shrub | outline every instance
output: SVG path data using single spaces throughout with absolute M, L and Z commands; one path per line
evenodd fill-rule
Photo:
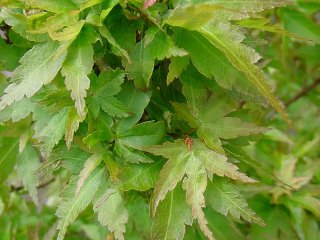
M 313 239 L 319 239 L 320 202 L 319 197 L 319 112 L 320 54 L 319 2 L 313 1 L 265 0 L 225 1 L 215 0 L 174 0 L 170 1 L 140 0 L 58 0 L 54 1 L 34 0 L 2 0 L 0 15 L 1 30 L 0 57 L 1 78 L 0 119 L 2 123 L 0 133 L 0 230 L 4 239 L 52 239 L 57 235 L 58 239 Z

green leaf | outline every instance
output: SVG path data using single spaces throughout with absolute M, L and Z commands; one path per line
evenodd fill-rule
M 188 54 L 184 49 L 179 48 L 175 45 L 173 41 L 165 32 L 161 31 L 157 28 L 150 28 L 146 34 L 146 35 L 143 42 L 145 47 L 149 49 L 150 49 L 150 54 L 154 60 L 155 59 L 162 60 L 166 58 L 170 58 L 171 56 L 176 57 L 180 57 L 184 56 Z
M 38 0 L 26 0 L 27 3 L 31 6 L 49 11 L 51 12 L 58 13 L 67 12 L 76 9 L 76 6 L 72 1 L 68 0 L 58 0 L 54 1 Z
M 93 49 L 91 45 L 88 40 L 80 36 L 80 37 L 76 39 L 68 49 L 68 54 L 62 68 L 61 72 L 65 79 L 65 83 L 66 87 L 71 93 L 71 97 L 75 102 L 75 106 L 80 117 L 85 114 L 85 98 L 87 94 L 86 92 L 89 88 L 90 84 L 90 80 L 87 75 L 91 72 L 94 63 L 93 58 Z
M 18 147 L 19 143 L 19 139 L 11 138 L 0 138 L 0 150 L 1 154 L 0 159 L 0 183 L 4 182 L 10 174 L 14 167 L 17 159 Z
M 154 161 L 148 156 L 139 150 L 136 149 L 126 145 L 122 144 L 117 141 L 115 144 L 115 148 L 114 149 L 118 156 L 122 158 L 125 161 L 131 163 L 149 163 Z
M 85 117 L 86 116 L 79 116 L 75 108 L 72 108 L 69 112 L 65 128 L 66 128 L 65 139 L 67 147 L 70 149 L 72 141 L 73 141 L 74 134 L 78 129 L 81 122 L 84 121 Z
M 64 239 L 65 233 L 66 235 L 67 228 L 77 217 L 90 203 L 92 201 L 93 197 L 99 186 L 103 176 L 104 169 L 98 169 L 92 173 L 85 182 L 78 194 L 75 194 L 76 190 L 76 186 L 77 178 L 75 177 L 71 178 L 70 182 L 68 186 L 64 191 L 62 195 L 62 201 L 57 210 L 56 214 L 59 220 L 57 227 L 59 231 L 57 239 L 60 240 Z
M 129 129 L 140 120 L 143 114 L 145 108 L 148 104 L 150 100 L 150 94 L 141 91 L 137 89 L 131 84 L 125 84 L 127 85 L 123 85 L 123 87 L 121 91 L 117 97 L 120 101 L 124 103 L 128 110 L 131 114 L 132 115 L 128 117 L 120 120 L 117 126 L 116 131 L 117 132 L 124 132 Z
M 150 52 L 150 48 L 144 46 L 143 41 L 141 41 L 134 46 L 129 56 L 132 62 L 128 63 L 126 70 L 129 72 L 129 77 L 134 80 L 135 84 L 138 88 L 147 88 L 149 85 L 151 76 L 152 76 L 154 65 L 154 61 Z
M 104 72 L 99 75 L 98 79 L 92 82 L 91 88 L 89 92 L 91 96 L 88 100 L 89 109 L 91 110 L 95 118 L 98 116 L 100 109 L 107 113 L 111 116 L 124 117 L 128 116 L 127 112 L 129 111 L 124 103 L 120 102 L 114 95 L 118 94 L 121 89 L 121 85 L 123 84 L 125 75 L 123 71 L 119 70 L 113 70 Z
M 208 222 L 209 227 L 214 233 L 214 237 L 218 240 L 230 240 L 232 239 L 243 240 L 247 239 L 244 235 L 229 219 L 222 215 L 216 212 L 209 208 L 206 208 L 205 211 Z
M 124 56 L 130 64 L 131 61 L 129 56 L 126 50 L 121 47 L 114 38 L 108 29 L 104 26 L 103 26 L 99 28 L 99 31 L 102 36 L 107 39 L 107 41 L 113 46 L 116 55 Z
M 62 29 L 61 29 L 58 31 L 49 31 L 49 36 L 50 36 L 52 40 L 61 42 L 74 40 L 79 34 L 81 30 L 85 23 L 84 19 L 80 21 L 77 21 L 77 22 L 71 25 L 68 25 Z
M 140 149 L 144 147 L 153 145 L 161 143 L 163 141 L 165 134 L 165 127 L 164 122 L 143 122 L 143 123 L 135 125 L 131 128 L 125 131 L 119 132 L 117 132 L 117 136 L 119 143 L 135 148 Z
M 177 26 L 186 27 L 186 26 L 191 29 L 195 29 L 199 27 L 201 27 L 207 23 L 212 19 L 213 19 L 214 13 L 214 12 L 220 10 L 218 9 L 223 9 L 223 6 L 217 4 L 205 3 L 201 3 L 193 5 L 185 4 L 184 6 L 182 1 L 182 4 L 178 6 L 173 10 L 172 10 L 167 14 L 167 18 L 165 19 L 164 23 L 174 26 Z
M 38 175 L 34 175 L 40 164 L 39 157 L 37 153 L 31 145 L 32 144 L 27 144 L 23 151 L 18 155 L 17 164 L 17 172 L 20 179 L 22 179 L 23 184 L 28 191 L 35 204 L 38 205 L 37 187 L 39 183 Z
M 281 13 L 283 20 L 284 28 L 289 31 L 296 34 L 301 37 L 309 39 L 319 44 L 320 44 L 320 33 L 319 26 L 302 13 L 298 11 L 288 9 L 284 9 L 286 10 L 281 11 Z
M 48 15 L 48 13 L 44 13 L 44 12 L 32 14 L 31 16 L 28 16 L 20 12 L 15 11 L 15 9 L 9 8 L 2 8 L 0 12 L 0 16 L 5 22 L 7 24 L 12 27 L 12 30 L 17 33 L 22 37 L 30 41 L 40 42 L 44 42 L 49 40 L 49 36 L 48 36 L 44 34 L 33 34 L 34 27 L 40 23 L 43 23 L 46 19 Z M 21 44 L 23 45 L 28 42 L 24 42 L 25 40 L 21 41 L 25 43 Z
M 21 121 L 20 120 L 25 118 L 34 110 L 35 106 L 28 98 L 24 97 L 24 98 L 8 106 L 0 112 L 0 121 L 7 121 L 11 118 L 13 122 Z
M 266 131 L 267 129 L 262 127 L 258 127 L 251 123 L 243 122 L 241 119 L 233 117 L 226 117 L 224 116 L 235 110 L 233 103 L 228 102 L 227 98 L 219 97 L 216 102 L 212 97 L 207 101 L 205 100 L 206 95 L 204 90 L 192 84 L 185 83 L 184 86 L 187 97 L 190 103 L 189 108 L 183 107 L 186 111 L 180 111 L 177 109 L 184 105 L 174 103 L 173 106 L 180 117 L 188 122 L 190 126 L 197 129 L 197 134 L 209 147 L 218 152 L 224 153 L 224 151 L 220 138 L 225 139 L 229 139 L 236 138 L 240 136 L 247 136 L 253 134 L 257 134 Z M 190 116 L 186 117 L 189 113 Z
M 240 43 L 244 37 L 237 29 L 233 28 L 228 24 L 221 23 L 217 23 L 213 22 L 213 23 L 207 26 L 201 28 L 200 31 L 208 40 L 224 53 L 231 63 L 239 70 L 245 74 L 247 78 L 261 95 L 265 98 L 274 109 L 279 112 L 289 125 L 293 126 L 292 125 L 291 121 L 282 104 L 273 94 L 270 88 L 266 82 L 263 73 L 259 67 L 254 64 L 260 59 L 260 56 L 256 53 L 254 49 L 248 47 Z
M 169 159 L 163 167 L 160 173 L 159 178 L 154 190 L 154 195 L 152 199 L 152 205 L 151 210 L 154 217 L 157 208 L 159 204 L 159 202 L 163 200 L 168 192 L 174 189 L 178 183 L 183 177 L 185 174 L 186 163 L 188 159 L 188 155 L 184 152 L 178 150 L 184 150 L 186 147 L 183 142 L 180 141 L 175 144 L 171 143 L 166 143 L 160 146 L 148 147 L 146 150 L 156 155 L 162 155 Z
M 66 54 L 63 50 L 65 47 L 64 45 L 60 45 L 55 42 L 48 41 L 48 42 L 35 45 L 35 46 L 24 55 L 20 61 L 21 65 L 14 71 L 11 79 L 12 83 L 4 91 L 5 94 L 1 97 L 0 102 L 0 111 L 12 103 L 21 100 L 25 96 L 29 98 L 35 94 L 42 86 L 51 82 L 56 75 L 60 69 L 65 58 Z
M 254 213 L 254 211 L 249 208 L 247 203 L 245 199 L 241 196 L 239 191 L 236 186 L 227 180 L 221 178 L 215 177 L 209 182 L 208 187 L 206 193 L 206 198 L 208 202 L 214 210 L 226 216 L 229 212 L 234 218 L 238 219 L 242 218 L 250 222 L 254 222 L 262 226 L 266 226 L 265 225 L 264 221 Z
M 237 25 L 243 27 L 256 29 L 260 30 L 274 33 L 285 36 L 291 37 L 302 40 L 304 39 L 296 35 L 287 31 L 284 29 L 279 25 L 269 25 L 271 24 L 269 19 L 263 18 L 259 18 L 253 19 L 255 18 L 251 19 L 244 19 L 238 22 L 237 21 Z
M 153 163 L 147 164 L 131 164 L 124 168 L 122 168 L 118 177 L 119 178 L 119 182 L 117 185 L 120 190 L 127 191 L 131 190 L 142 191 L 146 191 L 154 187 L 158 179 L 158 176 L 161 168 L 163 164 L 163 161 L 158 161 Z
M 65 108 L 60 111 L 60 112 L 53 116 L 47 124 L 43 127 L 39 133 L 35 135 L 35 139 L 36 138 L 42 143 L 40 147 L 43 156 L 48 157 L 55 145 L 59 143 L 59 142 L 63 137 L 66 132 L 66 124 L 68 119 L 68 115 L 70 110 L 69 108 Z
M 185 229 L 185 225 L 192 225 L 192 216 L 191 211 L 186 204 L 185 194 L 180 185 L 178 185 L 175 189 L 169 192 L 165 198 L 159 205 L 152 226 L 152 240 L 164 240 L 162 239 L 170 240 L 180 240 L 184 239 Z
M 205 167 L 201 161 L 196 156 L 192 154 L 186 166 L 186 171 L 187 177 L 184 178 L 183 183 L 183 187 L 186 191 L 186 200 L 188 204 L 192 206 L 192 215 L 194 219 L 197 219 L 200 228 L 205 235 L 209 240 L 213 240 L 214 238 L 212 233 L 208 227 L 208 223 L 202 208 L 205 208 L 205 200 L 204 193 L 206 189 L 207 185 L 207 175 Z
M 96 154 L 91 155 L 86 161 L 79 175 L 79 179 L 77 183 L 76 194 L 77 195 L 80 191 L 83 185 L 86 180 L 94 170 L 95 170 L 102 160 L 102 154 L 100 154 L 96 153 Z
M 186 70 L 181 74 L 180 79 L 183 85 L 182 91 L 187 100 L 188 105 L 193 116 L 198 116 L 199 112 L 198 112 L 200 109 L 202 104 L 207 101 L 207 91 L 205 82 L 203 81 L 207 80 L 193 68 L 187 68 L 187 70 Z
M 188 56 L 183 56 L 185 57 L 174 57 L 170 59 L 169 71 L 167 77 L 167 85 L 168 85 L 173 82 L 175 78 L 178 78 L 183 71 L 188 65 L 190 61 Z
M 193 29 L 200 27 L 206 24 L 211 20 L 215 19 L 222 20 L 238 20 L 250 17 L 249 13 L 253 13 L 260 12 L 267 9 L 284 6 L 292 2 L 289 0 L 243 0 L 228 1 L 222 0 L 188 0 L 186 1 L 182 1 L 170 12 L 169 12 L 165 22 L 171 25 L 187 27 Z
M 226 176 L 233 179 L 245 182 L 254 182 L 256 181 L 237 171 L 238 167 L 228 162 L 227 163 L 227 158 L 207 148 L 205 144 L 198 140 L 194 140 L 190 149 L 183 140 L 177 140 L 173 143 L 166 142 L 162 145 L 158 145 L 150 147 L 146 147 L 145 150 L 155 155 L 160 155 L 168 159 L 168 160 L 160 172 L 159 179 L 155 187 L 151 207 L 152 214 L 154 215 L 159 202 L 163 200 L 168 192 L 175 188 L 177 184 L 184 176 L 187 172 L 188 176 L 196 173 L 190 171 L 188 166 L 195 161 L 201 162 L 196 164 L 202 164 L 210 172 L 219 176 Z M 202 168 L 199 168 L 201 174 Z M 186 183 L 191 184 L 190 181 Z M 203 218 L 199 215 L 201 219 Z
M 114 235 L 116 240 L 124 240 L 124 234 L 126 230 L 125 225 L 128 221 L 129 214 L 125 207 L 124 202 L 120 193 L 113 189 L 107 189 L 105 193 L 95 202 L 94 207 L 94 211 L 98 213 L 98 219 L 101 224 L 107 226 L 108 228 Z
M 231 64 L 226 56 L 203 36 L 199 33 L 194 31 L 190 31 L 179 29 L 179 31 L 175 31 L 175 35 L 174 37 L 178 45 L 182 47 L 187 50 L 190 54 L 191 60 L 193 64 L 199 72 L 209 78 L 214 77 L 215 81 L 222 87 L 228 89 L 233 89 L 243 94 L 251 96 L 257 96 L 256 91 L 253 90 L 253 86 L 246 79 L 245 75 L 242 73 Z

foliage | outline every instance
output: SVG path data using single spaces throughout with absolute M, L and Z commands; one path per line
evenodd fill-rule
M 127 239 L 288 239 L 319 240 L 320 198 L 320 161 L 319 157 L 320 129 L 319 86 L 320 80 L 320 1 L 263 0 L 222 1 L 218 0 L 172 0 L 168 1 L 142 0 L 60 0 L 56 1 L 34 0 L 0 0 L 1 49 L 0 64 L 0 152 L 0 225 L 1 239 Z

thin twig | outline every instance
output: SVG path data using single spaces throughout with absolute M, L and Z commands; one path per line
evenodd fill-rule
M 16 192 L 24 190 L 26 188 L 23 185 L 19 186 L 15 186 L 11 185 L 10 188 L 11 188 L 10 191 L 12 192 Z M 53 182 L 54 182 L 55 178 L 52 178 L 52 179 L 37 186 L 37 189 L 39 189 L 43 188 L 47 186 Z
M 320 78 L 316 79 L 313 83 L 309 85 L 304 88 L 293 97 L 286 102 L 285 105 L 287 107 L 291 105 L 291 104 L 295 102 L 302 97 L 305 96 L 311 91 L 317 87 L 320 83 Z

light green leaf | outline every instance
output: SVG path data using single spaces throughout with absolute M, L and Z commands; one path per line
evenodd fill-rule
M 69 48 L 67 57 L 63 65 L 61 72 L 65 79 L 65 84 L 67 89 L 71 92 L 71 96 L 75 103 L 76 108 L 79 116 L 83 116 L 85 113 L 85 98 L 87 94 L 85 90 L 88 90 L 90 85 L 90 81 L 87 75 L 91 72 L 94 63 L 93 58 L 93 49 L 90 43 L 84 37 L 84 39 L 80 37 L 75 40 Z
M 200 27 L 204 25 L 213 19 L 226 20 L 238 20 L 250 17 L 249 16 L 249 13 L 253 13 L 260 12 L 267 9 L 284 6 L 292 2 L 289 0 L 236 0 L 232 1 L 224 0 L 189 0 L 185 1 L 182 1 L 170 12 L 164 22 L 176 26 L 180 26 L 187 27 L 193 29 Z
M 98 79 L 92 79 L 92 83 L 89 92 L 91 96 L 88 100 L 88 104 L 89 108 L 92 112 L 95 118 L 97 118 L 101 108 L 105 113 L 107 113 L 111 116 L 124 117 L 128 116 L 128 110 L 125 104 L 118 100 L 114 95 L 118 94 L 121 89 L 121 85 L 123 84 L 125 75 L 123 71 L 119 70 L 112 70 L 110 71 L 104 72 L 99 75 Z
M 201 3 L 192 5 L 186 4 L 182 4 L 178 6 L 169 12 L 166 19 L 165 19 L 164 23 L 174 26 L 188 27 L 190 29 L 195 29 L 199 27 L 201 27 L 207 23 L 213 18 L 214 14 L 214 12 L 220 9 L 223 9 L 223 6 L 217 4 L 205 3 Z
M 131 84 L 126 84 L 125 86 L 124 84 L 122 90 L 117 97 L 120 101 L 124 103 L 128 110 L 132 115 L 126 118 L 121 119 L 118 124 L 116 130 L 116 132 L 124 132 L 129 129 L 140 120 L 143 114 L 145 108 L 148 104 L 150 100 L 150 93 L 146 93 L 141 91 L 137 89 Z
M 240 230 L 237 226 L 230 221 L 230 219 L 216 212 L 209 208 L 206 208 L 205 211 L 208 222 L 209 227 L 212 231 L 214 233 L 214 237 L 218 240 L 230 240 L 234 239 L 241 240 L 246 240 L 247 238 Z
M 53 116 L 47 124 L 41 130 L 35 137 L 36 138 L 42 143 L 40 147 L 43 156 L 48 157 L 54 147 L 63 137 L 66 132 L 66 125 L 70 108 L 65 108 L 60 111 L 60 112 Z
M 67 12 L 76 9 L 76 6 L 72 1 L 68 0 L 57 0 L 53 1 L 41 0 L 26 0 L 27 3 L 31 6 L 49 11 L 50 12 L 58 13 Z
M 284 28 L 289 31 L 296 34 L 301 37 L 309 39 L 319 44 L 320 44 L 320 30 L 318 25 L 302 13 L 298 11 L 287 9 L 282 10 L 281 12 L 283 20 Z
M 150 48 L 146 47 L 143 45 L 143 41 L 141 41 L 135 45 L 129 55 L 131 61 L 127 66 L 126 70 L 128 71 L 130 78 L 134 80 L 135 84 L 138 88 L 147 88 L 149 85 L 150 79 L 152 75 L 154 66 L 154 61 L 150 52 Z
M 115 144 L 115 145 L 114 149 L 118 156 L 119 156 L 125 161 L 131 163 L 149 163 L 154 161 L 148 156 L 141 151 L 126 145 L 122 144 L 121 143 L 117 141 Z
M 67 41 L 75 39 L 79 34 L 81 30 L 85 23 L 84 19 L 71 25 L 67 25 L 66 27 L 61 30 L 57 31 L 53 31 L 49 30 L 49 36 L 50 36 L 52 40 L 63 42 L 63 41 Z
M 188 160 L 189 155 L 185 152 L 186 146 L 182 141 L 177 142 L 173 143 L 166 143 L 162 145 L 155 146 L 146 148 L 147 151 L 152 153 L 156 155 L 161 155 L 169 159 L 163 167 L 159 174 L 159 178 L 154 190 L 154 195 L 152 199 L 151 211 L 154 217 L 157 208 L 159 204 L 159 202 L 163 200 L 168 192 L 174 189 L 178 183 L 183 177 L 185 174 L 186 169 L 186 164 Z
M 4 210 L 4 206 L 5 207 L 2 199 L 0 197 L 0 216 L 1 216 Z
M 312 196 L 304 195 L 296 195 L 291 198 L 292 201 L 301 204 L 301 207 L 310 211 L 316 216 L 319 217 L 320 215 L 320 200 L 317 198 Z
M 121 170 L 119 176 L 118 175 L 119 180 L 118 187 L 120 190 L 127 191 L 131 190 L 142 191 L 146 191 L 154 187 L 157 181 L 159 173 L 163 164 L 163 161 L 158 161 L 153 163 L 147 164 L 131 164 Z
M 193 64 L 199 72 L 209 78 L 214 77 L 215 81 L 222 87 L 228 89 L 233 89 L 243 94 L 256 97 L 257 94 L 253 87 L 251 83 L 247 81 L 245 75 L 242 73 L 232 65 L 224 54 L 211 43 L 203 36 L 199 33 L 194 31 L 189 31 L 180 29 L 175 31 L 175 35 L 174 37 L 178 45 L 182 47 L 187 50 L 190 54 L 191 60 Z
M 229 162 L 227 162 L 227 158 L 223 155 L 221 155 L 213 151 L 211 151 L 203 149 L 199 154 L 202 159 L 205 166 L 208 171 L 212 173 L 222 177 L 225 176 L 234 180 L 242 181 L 243 182 L 254 183 L 257 181 L 238 171 L 238 167 L 235 165 Z M 199 148 L 205 148 L 205 146 L 200 144 Z
M 102 154 L 97 153 L 92 155 L 86 160 L 86 161 L 79 175 L 79 179 L 77 183 L 76 194 L 77 195 L 80 191 L 83 185 L 86 180 L 94 170 L 95 170 L 102 160 Z
M 69 112 L 65 128 L 66 128 L 65 139 L 67 147 L 70 149 L 72 141 L 73 141 L 74 134 L 78 129 L 81 122 L 85 120 L 85 115 L 83 116 L 79 116 L 75 108 L 72 108 Z
M 7 121 L 11 118 L 13 122 L 21 121 L 20 120 L 25 118 L 34 110 L 35 106 L 28 98 L 24 97 L 24 98 L 8 106 L 0 112 L 0 121 Z
M 175 188 L 178 182 L 183 178 L 185 174 L 195 174 L 194 172 L 188 172 L 193 160 L 201 163 L 205 168 L 208 171 L 219 176 L 224 176 L 245 182 L 254 182 L 256 181 L 237 171 L 238 167 L 228 162 L 226 157 L 215 152 L 210 149 L 203 143 L 199 140 L 193 140 L 191 146 L 186 143 L 182 140 L 177 140 L 172 143 L 167 142 L 162 145 L 157 145 L 144 148 L 144 150 L 156 155 L 160 155 L 168 159 L 168 160 L 162 169 L 159 175 L 159 179 L 154 190 L 154 195 L 152 199 L 151 211 L 154 216 L 159 202 L 163 200 L 168 192 Z M 203 229 L 206 233 L 205 225 L 202 216 L 197 215 L 200 219 L 202 221 Z M 199 166 L 200 174 L 202 170 Z M 192 183 L 188 182 L 186 183 L 190 184 Z
M 271 25 L 270 20 L 265 18 L 251 18 L 249 19 L 244 19 L 238 22 L 237 23 L 238 26 L 249 28 L 258 29 L 258 30 L 270 32 L 285 36 L 287 36 L 302 40 L 303 40 L 303 38 L 296 35 L 287 31 L 284 29 L 279 25 Z
M 192 216 L 191 211 L 186 204 L 185 194 L 180 185 L 178 185 L 175 189 L 169 192 L 165 198 L 159 205 L 152 226 L 152 240 L 181 240 L 184 238 L 185 230 L 185 225 L 192 225 Z
M 92 173 L 85 182 L 80 191 L 76 196 L 76 187 L 77 177 L 73 177 L 70 181 L 68 187 L 64 191 L 62 195 L 62 201 L 57 210 L 56 214 L 59 219 L 60 217 L 57 228 L 59 229 L 57 240 L 63 240 L 67 230 L 67 228 L 78 216 L 91 202 L 102 180 L 103 176 L 104 169 L 98 169 Z
M 168 36 L 165 32 L 161 31 L 157 28 L 150 28 L 148 32 L 147 32 L 143 42 L 145 47 L 149 49 L 150 49 L 150 54 L 154 60 L 155 59 L 162 60 L 166 58 L 170 58 L 171 56 L 176 57 L 180 57 L 184 56 L 188 54 L 185 50 L 177 47 L 174 43 L 170 36 Z
M 103 26 L 99 28 L 99 31 L 102 36 L 107 39 L 108 42 L 113 46 L 115 54 L 125 57 L 129 63 L 131 62 L 130 58 L 126 50 L 121 47 L 114 38 L 108 29 L 104 26 Z
M 186 200 L 188 204 L 192 206 L 192 215 L 194 219 L 197 219 L 200 228 L 209 240 L 215 240 L 211 231 L 208 227 L 208 223 L 202 208 L 205 208 L 205 200 L 204 193 L 206 189 L 207 185 L 207 175 L 205 167 L 201 161 L 201 159 L 198 159 L 197 156 L 192 153 L 188 162 L 186 166 L 186 171 L 187 177 L 184 178 L 183 183 L 183 187 L 186 191 Z
M 234 218 L 240 219 L 240 217 L 250 222 L 254 222 L 262 226 L 266 226 L 265 225 L 264 221 L 259 217 L 249 208 L 247 203 L 245 199 L 241 195 L 239 191 L 236 186 L 229 181 L 221 178 L 215 177 L 209 182 L 208 187 L 206 193 L 206 198 L 208 202 L 214 210 L 226 216 L 229 212 Z
M 107 226 L 108 228 L 114 235 L 116 240 L 124 240 L 124 234 L 126 230 L 125 225 L 128 221 L 129 215 L 127 210 L 125 207 L 124 202 L 120 193 L 116 190 L 112 189 L 108 189 L 94 204 L 94 211 L 98 213 L 98 219 L 101 224 Z
M 216 101 L 211 97 L 207 102 L 205 91 L 200 88 L 197 90 L 195 85 L 188 85 L 188 83 L 184 83 L 185 92 L 189 103 L 189 109 L 181 104 L 174 103 L 173 105 L 177 114 L 181 117 L 180 118 L 187 121 L 191 127 L 196 128 L 198 136 L 211 148 L 220 153 L 224 153 L 224 151 L 220 138 L 225 139 L 229 139 L 261 133 L 267 130 L 266 128 L 255 126 L 254 124 L 245 122 L 238 118 L 232 117 L 223 117 L 226 115 L 235 110 L 234 104 L 223 97 L 217 97 Z M 178 110 L 182 106 L 184 110 Z
M 67 52 L 61 50 L 65 48 L 65 45 L 60 45 L 55 42 L 49 41 L 45 43 L 41 43 L 36 45 L 24 55 L 20 61 L 21 65 L 14 71 L 11 79 L 12 83 L 4 91 L 5 94 L 1 97 L 0 102 L 0 111 L 12 103 L 21 100 L 25 96 L 29 98 L 35 94 L 43 85 L 47 84 L 52 81 L 60 69 L 65 58 Z
M 0 18 L 4 20 L 7 25 L 11 26 L 13 31 L 17 33 L 24 38 L 30 41 L 41 42 L 48 41 L 50 37 L 44 34 L 33 34 L 34 27 L 40 23 L 44 22 L 49 14 L 49 13 L 44 12 L 32 14 L 31 16 L 26 16 L 25 14 L 15 11 L 15 9 L 11 8 L 1 8 L 0 11 Z
M 143 123 L 135 125 L 131 128 L 125 131 L 117 132 L 117 137 L 119 142 L 126 145 L 134 148 L 141 149 L 142 147 L 159 144 L 163 141 L 165 134 L 165 126 L 164 122 L 143 122 Z
M 173 82 L 175 78 L 178 78 L 183 71 L 188 65 L 190 61 L 189 57 L 187 56 L 183 56 L 185 57 L 172 57 L 170 60 L 169 71 L 167 77 L 167 85 L 168 85 Z
M 17 171 L 19 178 L 23 180 L 22 181 L 24 186 L 28 191 L 35 204 L 38 205 L 37 187 L 39 183 L 38 175 L 34 175 L 36 171 L 40 165 L 39 157 L 37 153 L 34 149 L 31 144 L 28 144 L 24 149 L 18 156 L 17 165 Z
M 198 112 L 200 109 L 202 104 L 207 101 L 207 91 L 206 87 L 205 80 L 202 75 L 193 68 L 187 68 L 187 70 L 186 70 L 181 74 L 180 79 L 183 85 L 182 91 L 187 100 L 189 108 L 193 116 L 198 116 L 199 112 Z
M 17 159 L 19 140 L 20 139 L 10 138 L 0 138 L 0 150 L 1 154 L 0 159 L 0 183 L 4 182 L 10 174 L 14 167 Z
M 82 2 L 80 6 L 80 11 L 82 11 L 87 8 L 91 7 L 102 2 L 104 0 L 88 0 L 83 2 Z
M 292 125 L 291 121 L 287 113 L 285 112 L 284 107 L 280 101 L 274 96 L 265 80 L 264 74 L 259 67 L 254 64 L 260 59 L 259 55 L 255 51 L 255 50 L 244 45 L 240 43 L 243 39 L 242 35 L 237 29 L 230 27 L 229 24 L 213 22 L 212 24 L 202 27 L 199 31 L 213 44 L 224 53 L 231 63 L 238 69 L 245 74 L 247 78 L 253 85 L 256 89 L 269 103 L 273 108 L 281 114 L 283 118 L 287 121 L 289 125 Z

